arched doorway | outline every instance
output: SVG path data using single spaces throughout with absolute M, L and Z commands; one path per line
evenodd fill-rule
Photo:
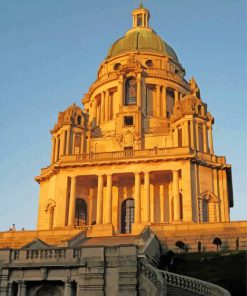
M 121 207 L 121 233 L 131 233 L 132 225 L 133 222 L 134 224 L 134 207 L 135 207 L 133 198 L 129 198 L 125 200 L 124 200 Z
M 87 205 L 84 199 L 78 198 L 76 200 L 75 218 L 75 225 L 78 226 L 83 226 L 87 224 Z

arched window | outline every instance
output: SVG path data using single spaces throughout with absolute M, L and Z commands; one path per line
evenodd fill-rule
M 137 90 L 136 79 L 132 77 L 130 78 L 128 78 L 126 82 L 125 95 L 125 105 L 135 105 L 136 103 L 136 98 Z
M 86 203 L 84 199 L 77 198 L 76 201 L 75 218 L 75 225 L 78 226 L 83 226 L 87 224 L 87 207 Z
M 80 125 L 81 125 L 81 116 L 78 116 L 77 119 L 77 124 Z
M 135 207 L 133 198 L 130 198 L 123 201 L 121 208 L 121 233 L 131 233 L 132 225 L 133 222 L 134 224 L 134 207 Z

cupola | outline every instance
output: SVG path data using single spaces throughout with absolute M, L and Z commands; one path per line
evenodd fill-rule
M 149 27 L 149 22 L 150 14 L 148 9 L 144 8 L 142 3 L 140 3 L 139 8 L 136 9 L 132 11 L 133 27 L 133 28 L 142 27 Z

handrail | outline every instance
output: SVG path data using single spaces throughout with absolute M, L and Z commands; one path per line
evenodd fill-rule
M 198 294 L 196 295 L 209 296 L 231 296 L 231 294 L 226 290 L 221 287 L 216 285 L 209 282 L 186 276 L 165 271 L 159 270 L 160 274 L 162 274 L 162 275 L 165 280 L 166 284 L 172 286 L 186 290 L 196 293 Z
M 140 261 L 140 267 L 143 274 L 150 280 L 153 285 L 157 290 L 157 295 L 162 296 L 166 296 L 167 294 L 166 284 L 164 279 L 160 274 L 158 269 L 154 268 L 151 264 Z
M 140 260 L 140 266 L 141 270 L 144 274 L 157 288 L 158 295 L 166 295 L 167 290 L 167 286 L 171 286 L 192 292 L 196 295 L 205 296 L 231 296 L 230 292 L 221 287 L 216 285 L 209 282 L 186 276 L 169 272 L 167 271 L 160 270 L 156 268 L 149 263 L 146 263 Z

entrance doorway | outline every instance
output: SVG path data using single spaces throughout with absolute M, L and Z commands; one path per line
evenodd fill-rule
M 129 198 L 125 200 L 124 200 L 121 207 L 121 233 L 131 233 L 132 227 L 132 223 L 134 223 L 134 207 L 135 207 L 133 198 Z
M 87 207 L 86 203 L 84 199 L 77 198 L 76 201 L 75 219 L 75 225 L 78 226 L 83 226 L 87 224 Z

